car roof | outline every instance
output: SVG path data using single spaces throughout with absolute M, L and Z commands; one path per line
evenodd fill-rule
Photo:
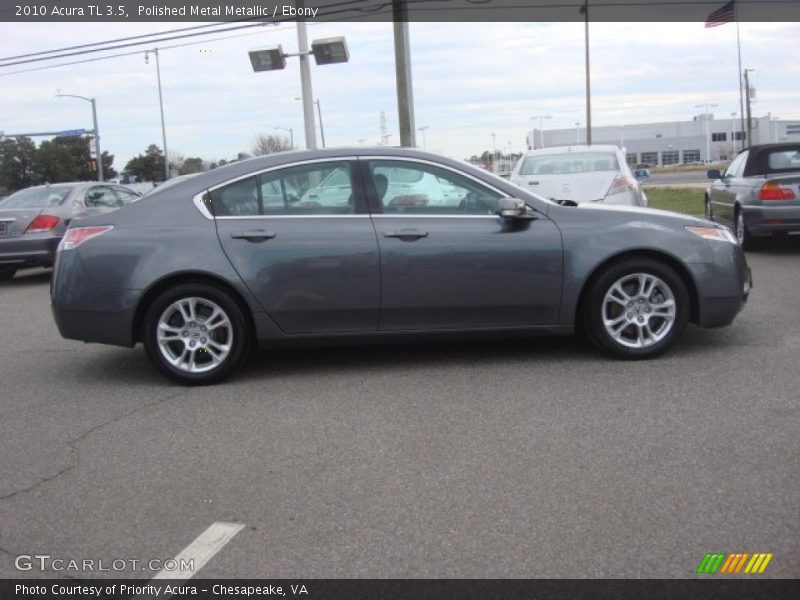
M 291 163 L 331 158 L 357 158 L 370 157 L 383 158 L 403 157 L 434 161 L 440 164 L 450 164 L 461 169 L 475 168 L 465 162 L 416 149 L 387 146 L 357 146 L 355 147 L 343 147 L 312 150 L 298 150 L 281 152 L 240 160 L 202 173 L 198 173 L 177 185 L 166 188 L 163 193 L 179 188 L 185 192 L 195 193 L 242 176 L 253 174 L 263 170 Z M 146 196 L 153 197 L 159 194 L 158 186 Z

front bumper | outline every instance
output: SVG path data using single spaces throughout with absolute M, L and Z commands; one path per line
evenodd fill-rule
M 751 205 L 742 207 L 744 220 L 748 231 L 753 235 L 766 235 L 778 233 L 800 233 L 800 205 Z
M 730 243 L 714 242 L 713 250 L 714 256 L 712 262 L 689 264 L 697 290 L 698 302 L 698 325 L 709 328 L 728 326 L 745 305 L 753 286 L 752 272 L 748 265 L 744 254 L 738 245 Z
M 48 234 L 28 234 L 18 236 L 0 238 L 0 266 L 13 266 L 18 268 L 33 267 L 49 267 L 53 265 L 57 247 L 62 237 Z

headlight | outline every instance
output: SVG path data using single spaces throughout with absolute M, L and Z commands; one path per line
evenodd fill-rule
M 694 234 L 707 239 L 721 241 L 726 241 L 734 244 L 738 243 L 736 238 L 730 230 L 726 228 L 707 227 L 689 226 L 685 226 L 686 230 Z

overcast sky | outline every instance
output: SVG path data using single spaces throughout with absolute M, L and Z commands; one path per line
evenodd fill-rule
M 499 149 L 523 150 L 532 115 L 552 114 L 545 128 L 572 127 L 577 120 L 585 124 L 583 23 L 412 23 L 410 27 L 416 121 L 417 127 L 427 126 L 427 149 L 463 159 L 491 148 L 494 131 Z M 281 43 L 286 52 L 296 52 L 296 29 L 290 24 L 229 33 L 238 37 L 171 49 L 165 46 L 195 41 L 199 38 L 161 43 L 161 68 L 169 151 L 211 160 L 236 157 L 237 152 L 248 151 L 257 132 L 280 133 L 275 127 L 293 127 L 296 145 L 304 144 L 302 117 L 298 60 L 290 58 L 285 71 L 253 73 L 246 53 L 250 48 Z M 739 110 L 735 23 L 705 30 L 703 23 L 595 23 L 591 27 L 593 125 L 615 125 L 687 119 L 703 111 L 694 105 L 709 102 L 720 105 L 712 111 L 721 118 Z M 90 104 L 53 95 L 57 92 L 97 97 L 102 149 L 114 154 L 117 170 L 152 143 L 162 145 L 155 64 L 138 55 L 16 74 L 8 72 L 41 67 L 49 62 L 0 68 L 0 129 L 8 133 L 91 128 Z M 385 110 L 391 145 L 399 144 L 395 93 L 392 24 L 383 23 L 309 24 L 309 40 L 345 34 L 351 53 L 350 63 L 312 67 L 313 93 L 321 102 L 327 146 L 374 144 L 380 140 L 380 113 Z M 754 116 L 773 114 L 785 119 L 800 117 L 800 23 L 741 23 L 743 68 L 752 68 L 757 94 Z M 124 23 L 90 24 L 0 23 L 0 53 L 2 57 L 194 25 L 190 23 Z M 115 52 L 144 50 L 145 46 Z

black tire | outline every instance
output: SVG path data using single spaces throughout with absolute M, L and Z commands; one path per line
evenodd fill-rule
M 704 217 L 709 220 L 714 221 L 713 210 L 710 201 L 709 197 L 705 195 L 704 208 Z
M 750 233 L 744 221 L 743 213 L 740 207 L 737 207 L 735 211 L 734 222 L 734 233 L 742 249 L 746 251 L 754 249 L 756 246 L 756 241 Z
M 587 291 L 582 304 L 583 329 L 598 348 L 623 359 L 645 359 L 657 356 L 669 349 L 680 338 L 688 320 L 690 309 L 689 293 L 684 282 L 674 269 L 659 261 L 647 258 L 629 258 L 611 265 L 594 278 Z M 637 273 L 657 279 L 646 301 L 639 303 L 639 295 L 632 293 L 638 284 Z M 610 301 L 604 306 L 606 296 L 616 284 L 622 281 L 623 290 L 632 296 L 633 306 L 629 308 L 628 303 Z M 668 317 L 660 317 L 655 312 L 664 310 L 658 305 L 670 299 L 675 303 L 671 323 L 667 327 Z M 617 338 L 613 337 L 604 324 L 604 314 L 612 321 L 622 319 Z M 654 335 L 644 335 L 646 343 L 638 347 L 629 345 L 638 343 L 638 333 L 643 329 L 639 324 L 639 316 L 649 331 L 656 329 Z M 626 320 L 630 314 L 633 320 Z
M 17 271 L 17 267 L 9 267 L 0 267 L 0 281 L 7 281 L 12 279 Z
M 164 292 L 155 299 L 146 310 L 143 321 L 142 339 L 149 359 L 168 378 L 185 385 L 205 385 L 220 382 L 229 376 L 246 360 L 252 346 L 252 336 L 243 307 L 227 292 L 216 286 L 200 282 L 180 284 Z M 181 332 L 178 337 L 166 344 L 163 352 L 158 340 L 159 322 L 169 309 L 173 318 L 165 323 L 173 328 L 190 332 L 188 336 Z M 188 299 L 195 299 L 196 321 L 185 322 L 174 305 L 177 301 L 193 302 Z M 164 354 L 173 354 L 173 359 L 187 351 L 198 368 L 207 369 L 200 372 L 190 372 L 188 361 L 182 368 L 171 363 Z M 213 312 L 212 304 L 219 308 L 227 319 L 227 323 L 212 332 L 210 326 L 207 333 L 200 333 L 200 327 L 206 332 L 206 318 L 211 324 Z M 221 356 L 210 345 L 215 341 L 219 347 L 230 346 L 226 354 L 215 367 L 212 363 Z M 189 343 L 193 344 L 192 348 L 187 347 Z M 202 334 L 208 338 L 199 338 Z M 209 344 L 204 346 L 207 339 Z

